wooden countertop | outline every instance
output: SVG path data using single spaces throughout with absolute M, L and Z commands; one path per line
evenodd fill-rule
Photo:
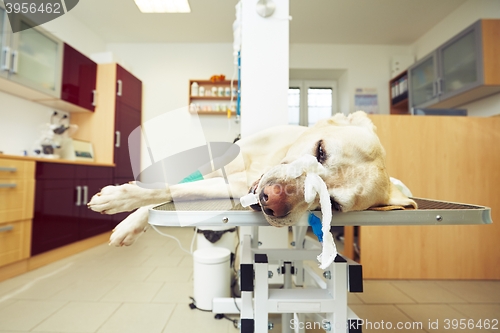
M 60 159 L 52 159 L 33 156 L 10 155 L 6 154 L 0 154 L 0 159 L 10 159 L 30 161 L 43 162 L 54 163 L 83 165 L 96 166 L 111 167 L 115 167 L 115 164 L 103 163 L 94 162 L 80 161 L 75 161 Z

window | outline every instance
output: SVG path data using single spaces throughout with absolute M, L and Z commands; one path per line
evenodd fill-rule
M 332 81 L 291 81 L 288 96 L 289 124 L 295 125 L 312 126 L 319 120 L 327 118 L 337 112 L 337 101 L 336 82 Z

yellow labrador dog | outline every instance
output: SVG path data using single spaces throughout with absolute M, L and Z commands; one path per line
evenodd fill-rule
M 151 189 L 143 188 L 132 183 L 118 186 L 106 186 L 88 202 L 89 209 L 106 214 L 113 214 L 140 208 L 130 215 L 116 227 L 110 239 L 110 245 L 120 246 L 132 244 L 148 226 L 147 219 L 149 206 L 173 200 L 189 200 L 227 197 L 227 185 L 233 197 L 240 198 L 250 192 L 255 193 L 258 200 L 258 205 L 252 205 L 253 209 L 262 209 L 266 219 L 273 226 L 291 226 L 308 210 L 314 210 L 320 206 L 318 198 L 307 204 L 304 195 L 305 173 L 292 177 L 288 176 L 289 166 L 306 155 L 313 155 L 322 171 L 320 177 L 326 185 L 333 209 L 342 212 L 354 211 L 395 206 L 400 207 L 417 207 L 415 202 L 402 194 L 391 182 L 385 166 L 385 152 L 376 134 L 376 128 L 364 112 L 358 111 L 347 116 L 340 114 L 319 122 L 310 128 L 298 126 L 281 126 L 269 129 L 243 139 L 237 142 L 240 148 L 240 156 L 225 167 L 229 185 L 225 183 L 220 170 L 204 176 L 204 180 L 167 186 L 163 189 Z

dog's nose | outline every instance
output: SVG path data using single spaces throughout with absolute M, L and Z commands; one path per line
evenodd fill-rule
M 289 214 L 290 211 L 289 207 L 286 193 L 283 189 L 278 183 L 273 185 L 268 185 L 263 188 L 259 196 L 260 202 L 261 203 L 263 212 L 267 215 L 277 217 L 284 217 Z

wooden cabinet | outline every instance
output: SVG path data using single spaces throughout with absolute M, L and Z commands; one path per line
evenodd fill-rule
M 31 225 L 31 219 L 33 215 L 34 170 L 35 168 L 35 163 L 31 161 L 21 161 L 5 159 L 0 159 L 0 267 L 6 265 L 16 262 L 29 257 L 30 249 Z
M 237 95 L 238 81 L 234 81 L 232 89 L 231 88 L 231 81 L 217 81 L 213 82 L 209 80 L 189 80 L 189 100 L 188 104 L 191 112 L 200 114 L 223 115 L 227 115 L 228 110 L 234 115 Z
M 96 88 L 97 64 L 84 55 L 38 26 L 18 32 L 14 34 L 10 26 L 5 9 L 0 2 L 0 90 L 62 111 L 73 112 L 83 112 L 94 111 L 96 102 Z M 14 15 L 13 24 L 21 27 L 34 25 L 27 18 L 21 15 Z
M 409 114 L 408 99 L 408 76 L 407 71 L 404 71 L 392 79 L 391 79 L 389 83 L 390 101 L 390 114 Z
M 500 149 L 496 148 L 496 142 L 500 142 L 500 117 L 412 117 L 392 115 L 371 115 L 381 142 L 386 152 L 386 165 L 389 175 L 403 181 L 409 188 L 415 197 L 474 204 L 491 207 L 493 224 L 486 225 L 383 226 L 360 226 L 360 246 L 363 275 L 366 279 L 463 279 L 500 280 L 500 251 L 498 251 L 498 240 L 500 236 L 500 174 L 497 169 L 500 164 Z
M 133 108 L 125 103 L 117 102 L 116 107 L 115 123 L 116 137 L 114 152 L 114 161 L 115 165 L 114 174 L 114 178 L 128 178 L 128 181 L 134 180 L 134 174 L 133 170 L 140 171 L 140 142 L 135 142 L 135 140 L 129 140 L 129 137 L 133 130 L 134 130 L 141 125 L 141 111 Z M 132 159 L 130 157 L 131 148 L 136 153 Z
M 98 192 L 103 187 L 111 183 L 112 177 L 112 168 L 92 166 L 38 162 L 36 169 L 36 183 L 35 204 L 32 233 L 32 242 L 31 255 L 39 254 L 98 234 L 112 229 L 113 225 L 111 217 L 106 215 L 102 215 L 89 210 L 86 205 L 92 195 Z
M 116 65 L 116 85 L 117 89 L 116 94 L 116 98 L 117 104 L 120 103 L 128 106 L 133 109 L 140 111 L 142 108 L 142 82 L 137 78 L 129 72 L 119 65 Z
M 130 181 L 134 179 L 133 170 L 139 170 L 140 162 L 140 142 L 132 142 L 135 152 L 131 162 L 129 150 L 129 136 L 132 131 L 141 125 L 142 109 L 142 82 L 120 66 L 116 64 L 100 64 L 98 68 L 97 88 L 99 92 L 95 114 L 83 113 L 76 113 L 72 115 L 72 122 L 78 125 L 79 129 L 75 135 L 76 139 L 94 142 L 95 162 L 100 163 L 115 164 L 113 177 L 117 179 L 126 179 Z
M 77 113 L 81 112 L 85 113 L 94 112 L 97 102 L 97 64 L 93 61 L 69 45 L 64 43 L 62 74 L 61 93 L 58 98 L 44 99 L 36 99 L 35 101 L 39 103 L 53 108 L 58 110 Z
M 31 27 L 13 34 L 3 4 L 0 3 L 0 37 L 1 41 L 0 66 L 0 90 L 28 99 L 35 100 L 60 97 L 63 42 L 35 24 L 22 15 L 12 15 L 11 20 L 13 25 L 22 28 Z
M 430 54 L 411 66 L 408 70 L 410 92 L 409 96 L 410 108 L 453 108 L 493 94 L 500 92 L 500 65 L 498 61 L 500 57 L 500 45 L 498 41 L 500 34 L 500 20 L 487 19 L 476 22 L 452 38 Z
M 114 174 L 114 179 L 128 179 L 128 181 L 134 180 L 134 169 L 137 173 L 140 169 L 140 141 L 129 139 L 130 134 L 141 125 L 142 111 L 142 82 L 119 65 L 117 65 L 116 72 L 117 84 L 115 112 L 115 132 L 114 155 L 114 161 L 115 165 Z M 134 156 L 130 156 L 130 151 L 134 151 Z
M 76 50 L 68 44 L 64 44 L 63 71 L 62 77 L 61 100 L 65 101 L 90 111 L 95 111 L 96 97 L 97 64 Z

